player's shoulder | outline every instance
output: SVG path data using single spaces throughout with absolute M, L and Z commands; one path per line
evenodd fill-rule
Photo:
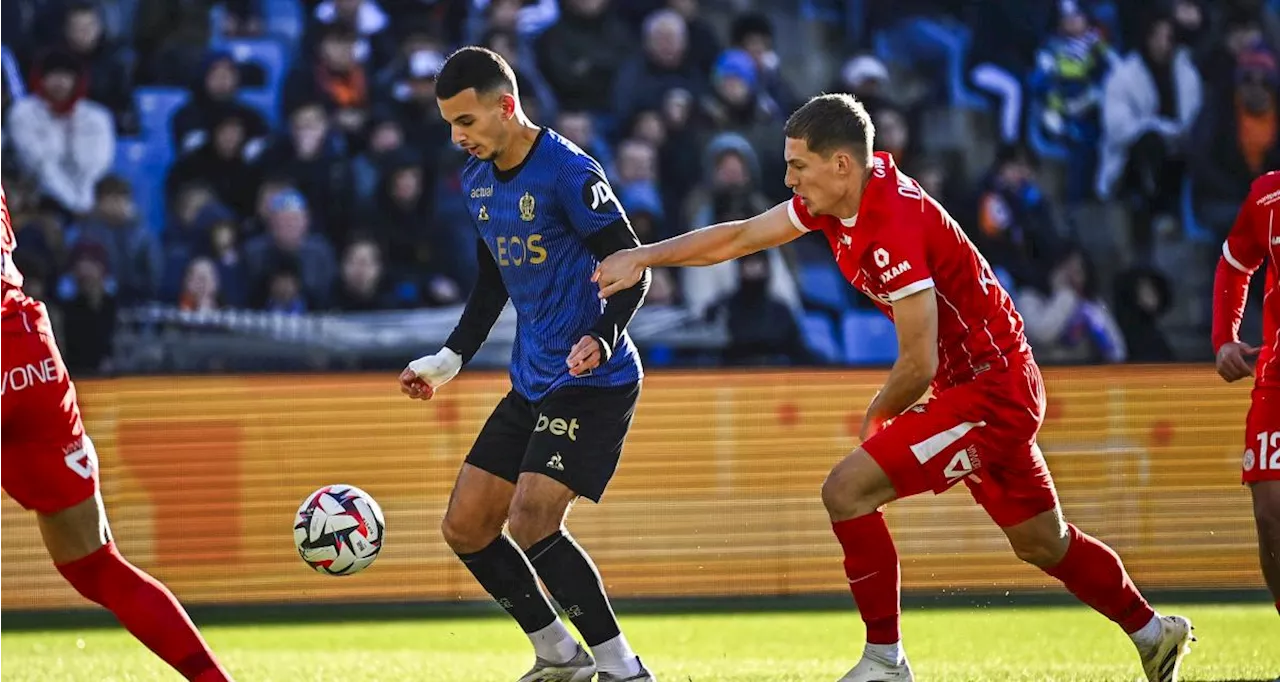
M 860 211 L 860 220 L 866 220 L 873 232 L 889 231 L 900 232 L 904 225 L 923 225 L 924 221 L 908 219 L 914 216 L 923 216 L 930 206 L 924 200 L 924 192 L 915 180 L 901 171 L 892 155 L 886 152 L 877 152 L 873 157 L 869 180 Z
M 585 170 L 589 171 L 602 172 L 602 167 L 592 156 L 572 141 L 550 128 L 546 128 L 544 132 L 545 137 L 543 149 L 549 159 L 563 173 L 580 173 Z
M 1271 171 L 1256 178 L 1251 185 L 1248 202 L 1259 207 L 1268 207 L 1280 202 L 1280 171 Z

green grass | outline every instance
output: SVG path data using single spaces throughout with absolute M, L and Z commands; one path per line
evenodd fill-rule
M 532 661 L 529 645 L 513 623 L 501 618 L 470 618 L 453 620 L 209 627 L 205 635 L 241 682 L 348 680 L 392 682 L 512 682 Z M 1082 608 L 1047 607 L 1010 609 L 909 610 L 903 624 L 908 651 L 920 681 L 1129 681 L 1139 676 L 1136 655 L 1126 637 L 1100 617 Z M 855 612 L 633 616 L 623 620 L 628 637 L 660 679 L 672 682 L 734 682 L 831 681 L 838 679 L 860 654 L 862 628 Z M 1 679 L 16 682 L 179 680 L 123 631 L 95 629 L 4 633 L 0 638 Z M 1184 680 L 1204 682 L 1273 681 L 1280 672 L 1280 620 L 1269 606 L 1190 605 L 1163 609 L 1185 614 L 1196 623 L 1199 639 L 1184 669 Z

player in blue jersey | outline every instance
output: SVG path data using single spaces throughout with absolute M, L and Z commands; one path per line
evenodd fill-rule
M 580 496 L 598 502 L 615 471 L 639 395 L 642 370 L 636 349 L 624 330 L 648 291 L 648 275 L 628 290 L 602 303 L 589 279 L 597 263 L 610 254 L 640 245 L 599 164 L 567 139 L 530 121 L 523 112 L 512 69 L 500 56 L 488 50 L 468 46 L 449 56 L 437 79 L 438 106 L 452 128 L 452 140 L 471 155 L 463 171 L 463 190 L 478 237 L 479 278 L 455 329 L 439 352 L 413 361 L 400 376 L 402 391 L 414 399 L 430 399 L 480 348 L 509 298 L 517 312 L 517 331 L 510 371 L 513 387 L 490 416 L 462 466 L 442 524 L 443 537 L 483 587 L 520 625 L 535 646 L 536 663 L 519 682 L 586 682 L 598 673 L 600 682 L 655 682 L 631 648 L 619 627 L 593 562 L 563 527 L 569 506 Z M 592 654 L 569 633 L 537 584 L 538 577 L 573 622 Z

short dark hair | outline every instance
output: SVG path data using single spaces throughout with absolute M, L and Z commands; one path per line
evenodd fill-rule
M 771 40 L 774 35 L 772 24 L 766 14 L 755 12 L 739 15 L 732 22 L 730 32 L 732 45 L 741 46 L 750 36 L 762 36 Z
M 447 58 L 436 79 L 436 94 L 439 99 L 449 99 L 468 89 L 474 88 L 478 94 L 488 94 L 500 90 L 508 91 L 513 94 L 517 93 L 515 74 L 509 64 L 496 52 L 483 47 L 467 46 L 456 51 Z
M 803 140 L 813 152 L 826 156 L 841 148 L 851 151 L 855 157 L 866 166 L 870 166 L 874 147 L 874 125 L 864 105 L 854 95 L 842 94 L 826 94 L 814 97 L 792 114 L 784 125 L 785 137 Z

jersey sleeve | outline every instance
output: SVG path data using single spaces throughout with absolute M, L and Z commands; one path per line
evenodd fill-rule
M 801 232 L 805 233 L 813 231 L 821 231 L 821 226 L 819 220 L 810 214 L 798 195 L 794 195 L 788 203 L 788 215 L 794 228 Z
M 612 224 L 621 221 L 629 226 L 629 222 L 601 166 L 594 159 L 581 154 L 565 164 L 559 174 L 556 189 L 570 228 L 584 239 Z
M 1255 205 L 1254 197 L 1250 196 L 1238 212 L 1235 222 L 1222 248 L 1223 259 L 1234 268 L 1245 274 L 1251 274 L 1261 265 L 1267 254 L 1266 247 L 1254 222 L 1253 209 Z
M 896 202 L 892 216 L 877 219 L 883 221 L 867 252 L 864 267 L 886 292 L 891 303 L 936 286 L 928 264 L 922 227 L 923 214 L 916 203 Z

